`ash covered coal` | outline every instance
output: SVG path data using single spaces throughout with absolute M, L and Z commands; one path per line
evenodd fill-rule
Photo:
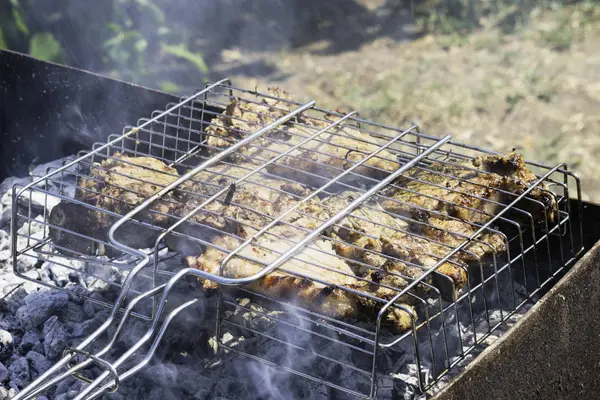
M 174 319 L 148 366 L 122 384 L 117 392 L 104 395 L 105 399 L 224 399 L 265 398 L 350 399 L 354 396 L 318 383 L 319 379 L 368 395 L 370 376 L 357 370 L 370 371 L 373 359 L 365 350 L 368 346 L 333 333 L 322 321 L 312 319 L 289 308 L 274 310 L 256 299 L 237 294 L 225 297 L 219 339 L 215 335 L 217 296 L 206 297 L 189 281 L 185 281 L 174 290 L 168 301 L 176 306 L 196 295 L 199 301 Z M 17 271 L 41 283 L 66 289 L 72 292 L 61 291 L 20 279 L 14 274 L 9 248 L 9 227 L 12 203 L 10 188 L 14 183 L 27 184 L 30 178 L 8 178 L 0 187 L 0 399 L 10 397 L 46 371 L 60 358 L 65 348 L 77 345 L 103 323 L 109 315 L 109 309 L 95 302 L 110 302 L 117 298 L 119 287 L 106 282 L 120 283 L 126 274 L 128 259 L 122 259 L 123 266 L 108 265 L 101 257 L 93 261 L 76 260 L 54 252 L 47 244 L 28 250 L 29 256 L 19 257 Z M 413 339 L 409 335 L 391 348 L 378 350 L 377 399 L 420 399 L 418 375 L 426 385 L 450 363 L 460 360 L 460 353 L 502 320 L 505 310 L 524 300 L 523 289 L 517 282 L 508 283 L 509 276 L 500 274 L 500 293 L 492 291 L 490 296 L 475 296 L 447 309 L 440 318 L 432 320 L 430 331 L 418 334 L 420 365 L 415 361 Z M 32 191 L 31 202 L 16 205 L 24 216 L 32 209 L 31 220 L 19 219 L 19 248 L 26 248 L 26 237 L 42 240 L 48 232 L 43 223 L 44 217 L 56 203 L 51 196 L 41 196 Z M 117 357 L 130 348 L 149 330 L 149 323 L 132 317 L 118 337 L 111 355 Z M 496 339 L 528 310 L 526 306 L 485 339 L 484 346 L 469 354 L 434 386 L 432 392 L 442 387 L 484 348 Z M 69 378 L 43 394 L 50 399 L 73 399 L 84 387 L 80 381 Z M 313 376 L 317 380 L 309 380 L 239 355 L 235 351 L 250 354 Z M 182 267 L 181 257 L 175 256 L 160 262 L 158 270 L 174 272 Z M 61 165 L 60 161 L 36 168 L 31 175 L 39 176 Z M 99 350 L 116 331 L 113 326 L 91 352 Z M 102 371 L 97 365 L 85 370 L 87 376 L 96 378 Z M 147 354 L 147 345 L 127 365 L 128 369 Z M 348 321 L 356 329 L 373 329 L 363 322 Z M 472 310 L 479 317 L 473 327 L 469 317 Z M 383 332 L 381 340 L 385 343 L 395 339 Z M 440 305 L 432 301 L 429 310 L 439 309 Z M 44 253 L 46 261 L 40 262 L 35 256 Z M 45 187 L 51 193 L 55 193 L 59 187 Z M 217 342 L 226 346 L 219 349 Z M 86 299 L 74 293 L 91 297 Z

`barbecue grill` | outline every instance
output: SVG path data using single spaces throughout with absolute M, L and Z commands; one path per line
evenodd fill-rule
M 285 267 L 331 229 L 342 228 L 341 222 L 361 207 L 372 207 L 373 201 L 389 199 L 389 190 L 413 171 L 436 172 L 435 165 L 485 172 L 474 167 L 465 167 L 465 161 L 496 153 L 419 132 L 416 126 L 400 129 L 361 119 L 356 112 L 344 113 L 318 108 L 314 100 L 304 103 L 236 87 L 224 79 L 174 103 L 116 134 L 29 184 L 13 188 L 12 253 L 15 274 L 30 280 L 18 267 L 20 257 L 33 257 L 69 268 L 80 282 L 100 282 L 119 293 L 113 303 L 101 303 L 113 310 L 107 322 L 75 348 L 67 349 L 63 358 L 16 397 L 29 398 L 71 375 L 85 378 L 79 372 L 90 366 L 102 367 L 102 371 L 77 398 L 97 398 L 137 373 L 152 357 L 172 319 L 207 299 L 199 295 L 199 288 L 181 284 L 196 281 L 195 276 L 218 284 L 214 325 L 221 356 L 236 353 L 359 397 L 372 398 L 376 393 L 379 375 L 390 373 L 381 362 L 381 354 L 408 354 L 415 364 L 414 383 L 425 393 L 519 310 L 537 300 L 552 282 L 574 263 L 584 250 L 580 182 L 564 163 L 552 167 L 528 161 L 527 166 L 538 178 L 519 194 L 492 187 L 486 188 L 507 200 L 503 202 L 478 197 L 498 210 L 481 223 L 473 223 L 472 234 L 460 236 L 459 245 L 436 244 L 445 248 L 432 265 L 411 265 L 422 270 L 418 277 L 397 274 L 408 284 L 401 287 L 386 286 L 394 295 L 388 298 L 375 291 L 367 293 L 326 280 L 333 274 L 344 275 L 312 261 L 310 266 L 322 270 L 323 279 Z M 219 275 L 194 268 L 167 269 L 164 264 L 180 254 L 168 243 L 191 243 L 200 247 L 217 246 L 180 229 L 193 223 L 193 217 L 216 202 L 228 202 L 234 192 L 251 183 L 277 192 L 258 178 L 269 175 L 269 167 L 284 159 L 310 156 L 311 151 L 303 151 L 326 134 L 343 135 L 346 129 L 366 134 L 372 151 L 362 154 L 359 161 L 345 163 L 341 170 L 322 165 L 322 173 L 302 172 L 311 186 L 310 194 L 299 196 L 292 207 L 274 216 L 262 215 L 269 221 L 239 246 L 224 250 L 227 261 L 268 234 L 269 227 L 287 223 L 285 218 L 295 212 L 314 219 L 312 227 L 293 239 L 278 236 L 284 250 L 275 251 L 275 259 L 262 263 L 256 273 L 234 278 L 224 276 L 222 263 Z M 118 160 L 118 155 L 156 158 L 179 172 L 170 182 L 126 212 L 120 213 L 76 199 L 72 193 L 91 190 L 80 182 L 98 179 L 93 173 L 105 160 Z M 279 271 L 377 303 L 375 317 L 369 321 L 348 321 L 273 298 L 247 286 Z M 166 215 L 152 205 L 197 179 L 198 173 L 220 174 L 211 167 L 234 164 L 233 158 L 248 149 L 266 147 L 264 138 L 277 143 L 277 132 L 291 132 L 289 126 L 300 126 L 308 132 L 279 153 L 256 157 L 241 177 L 223 175 L 224 183 L 197 182 L 213 188 L 209 193 L 196 193 L 196 206 L 183 215 Z M 33 198 L 42 196 L 47 202 L 75 204 L 114 219 L 106 238 L 87 236 L 52 223 L 46 211 L 35 220 Z M 254 105 L 277 101 L 277 117 L 240 121 L 255 128 L 224 149 L 214 149 L 209 145 L 210 129 L 234 99 L 239 104 Z M 222 332 L 232 329 L 250 336 L 260 336 L 271 346 L 283 347 L 293 360 L 310 359 L 308 365 L 275 359 L 257 349 L 234 346 L 223 340 Z M 444 263 L 455 263 L 454 256 L 464 254 L 477 259 L 470 247 L 475 244 L 485 247 L 490 257 L 470 265 L 465 286 L 456 294 L 452 280 L 438 271 Z M 357 193 L 347 206 L 323 219 L 303 214 L 299 207 L 318 197 L 336 197 L 341 188 Z M 115 355 L 112 347 L 134 317 L 149 321 L 147 334 L 126 351 Z M 393 154 L 399 167 L 379 180 L 361 173 L 370 161 L 384 158 L 388 152 Z M 132 248 L 117 238 L 120 230 L 153 232 L 154 246 L 146 249 Z M 394 309 L 409 315 L 410 329 L 400 333 L 387 330 L 383 322 Z M 71 243 L 90 242 L 95 255 L 51 241 L 51 230 L 61 231 L 78 239 Z M 557 209 L 536 216 L 530 211 L 537 206 L 547 210 L 531 192 L 543 187 L 551 191 Z M 501 236 L 507 251 L 499 252 L 480 238 L 487 233 Z M 44 226 L 42 235 L 34 236 L 17 228 L 24 222 L 33 220 Z M 248 311 L 269 322 L 260 326 L 240 322 L 239 315 Z M 170 223 L 162 226 L 138 218 L 143 213 L 168 216 Z M 168 303 L 171 293 L 180 290 L 189 297 L 177 304 Z M 90 351 L 111 327 L 111 334 L 100 351 Z M 335 358 L 336 351 L 348 352 L 354 364 Z M 240 296 L 261 304 L 261 309 L 251 308 Z M 353 376 L 352 387 L 338 377 Z M 450 179 L 467 182 L 464 177 L 449 174 Z M 78 261 L 79 269 L 60 260 Z M 315 359 L 326 368 L 314 369 Z M 381 286 L 380 282 L 368 281 L 368 285 Z M 426 297 L 417 289 L 427 287 Z

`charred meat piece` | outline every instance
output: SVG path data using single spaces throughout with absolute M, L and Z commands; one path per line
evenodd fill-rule
M 424 236 L 454 248 L 459 246 L 465 240 L 471 236 L 478 230 L 478 226 L 460 220 L 436 218 L 431 217 L 427 221 L 428 223 L 421 226 L 421 230 Z M 486 230 L 465 246 L 462 251 L 457 253 L 457 258 L 465 262 L 476 262 L 483 261 L 493 253 L 503 253 L 506 249 L 506 243 L 503 235 L 497 231 L 493 230 Z
M 536 182 L 538 178 L 532 171 L 527 168 L 525 161 L 522 155 L 516 152 L 511 152 L 506 154 L 482 156 L 476 157 L 473 161 L 473 165 L 486 171 L 505 177 L 504 187 L 506 191 L 515 194 L 508 200 L 513 201 L 517 196 L 522 194 Z M 556 203 L 555 197 L 543 184 L 533 188 L 529 194 L 515 205 L 515 209 L 520 209 L 532 215 L 534 219 L 533 223 L 546 220 L 551 223 L 555 221 L 558 206 Z M 516 219 L 531 223 L 529 217 L 520 212 L 516 211 L 512 214 Z
M 408 283 L 404 279 L 390 275 L 371 277 L 377 281 L 367 281 L 356 278 L 351 269 L 341 258 L 336 255 L 329 241 L 320 239 L 305 248 L 280 268 L 260 279 L 244 287 L 279 300 L 288 301 L 301 307 L 335 318 L 361 317 L 372 318 L 384 304 L 344 289 L 353 290 L 385 299 L 390 299 Z M 275 227 L 239 252 L 224 266 L 223 275 L 232 278 L 240 278 L 250 276 L 259 272 L 267 265 L 288 249 L 303 236 L 295 228 L 281 225 Z M 241 243 L 240 239 L 230 236 L 219 236 L 214 239 L 212 245 L 200 256 L 187 258 L 188 265 L 216 275 L 220 275 L 220 264 L 229 252 L 237 248 Z M 394 308 L 385 317 L 383 323 L 393 331 L 402 332 L 410 329 L 415 312 L 408 304 L 402 306 L 410 312 Z M 209 280 L 203 280 L 203 287 L 207 289 L 216 288 L 215 284 Z M 298 278 L 294 273 L 304 275 Z M 282 236 L 290 241 L 281 240 Z
M 282 267 L 305 275 L 311 280 L 290 276 L 278 270 L 249 287 L 275 298 L 294 299 L 304 305 L 311 305 L 311 309 L 342 317 L 355 315 L 359 307 L 363 314 L 378 303 L 365 297 L 311 281 L 318 278 L 331 284 L 369 293 L 382 299 L 391 299 L 407 284 L 407 280 L 401 276 L 405 271 L 398 268 L 387 274 L 385 269 L 363 273 L 364 279 L 358 279 L 348 264 L 333 251 L 332 242 L 319 240 L 309 246 L 296 257 L 301 261 L 292 260 Z M 204 251 L 200 250 L 197 257 L 188 257 L 188 264 L 218 275 L 220 262 L 227 253 L 218 249 L 232 250 L 311 193 L 308 189 L 281 179 L 274 179 L 266 174 L 258 173 L 238 184 L 227 203 L 220 199 L 207 204 L 202 210 L 198 210 L 191 219 L 204 226 L 212 224 L 213 232 L 227 232 L 233 235 L 204 235 L 203 239 L 211 241 Z M 243 257 L 255 259 L 263 263 L 274 260 L 277 254 L 284 251 L 329 218 L 330 214 L 324 205 L 314 199 L 301 205 L 297 210 L 288 215 L 266 233 L 255 238 L 252 243 L 228 263 L 225 272 L 235 277 L 249 276 L 259 271 L 262 266 Z M 224 187 L 246 174 L 253 167 L 242 164 L 238 166 L 218 166 L 202 172 L 194 177 L 202 186 L 215 180 L 215 172 L 219 176 L 227 175 L 226 180 L 220 182 Z M 188 201 L 182 210 L 187 211 L 197 206 Z M 216 286 L 207 279 L 203 284 L 207 290 Z M 414 302 L 414 298 L 407 294 L 403 300 Z M 409 270 L 404 276 L 410 278 L 415 275 Z M 186 188 L 191 191 L 195 190 L 194 183 Z M 339 207 L 346 205 L 348 201 L 342 200 Z M 198 238 L 198 233 L 186 232 Z M 334 271 L 327 271 L 327 266 Z M 203 201 L 198 199 L 197 204 Z
M 178 171 L 153 157 L 131 157 L 116 153 L 112 157 L 92 166 L 88 177 L 79 179 L 76 199 L 98 209 L 67 201 L 63 201 L 54 207 L 49 217 L 50 226 L 50 237 L 60 252 L 71 254 L 69 250 L 86 255 L 105 255 L 113 256 L 116 251 L 112 248 L 85 239 L 68 231 L 91 237 L 103 241 L 108 241 L 107 234 L 109 228 L 123 216 L 145 200 L 178 178 Z M 148 209 L 141 212 L 134 218 L 138 221 L 160 227 L 169 225 L 171 215 L 179 209 L 181 199 L 176 191 L 152 203 Z M 119 242 L 134 248 L 147 248 L 153 246 L 160 231 L 134 222 L 128 222 L 115 232 L 115 237 Z
M 350 215 L 339 222 L 328 233 L 331 237 L 338 238 L 334 245 L 336 252 L 344 257 L 362 262 L 380 268 L 384 265 L 387 259 L 379 254 L 382 250 L 379 238 L 383 236 L 389 236 L 400 230 L 408 230 L 408 223 L 399 218 L 395 218 L 383 210 L 379 205 L 368 202 L 354 211 Z M 347 191 L 324 200 L 323 204 L 330 214 L 334 215 L 342 210 L 346 205 L 361 194 Z M 365 269 L 359 267 L 360 271 Z
M 300 147 L 270 166 L 268 171 L 278 175 L 315 186 L 320 186 L 344 170 L 349 168 L 379 148 L 381 144 L 375 138 L 347 125 L 342 124 L 328 130 Z M 229 146 L 296 108 L 296 104 L 268 99 L 263 99 L 261 103 L 257 104 L 244 100 L 235 99 L 229 105 L 223 114 L 213 119 L 207 131 L 207 142 L 212 152 L 217 152 Z M 336 121 L 339 117 L 329 116 L 323 119 L 310 118 L 300 115 L 294 120 L 255 140 L 231 159 L 236 162 L 247 162 L 262 163 L 284 152 Z M 364 182 L 366 177 L 380 179 L 400 166 L 393 152 L 384 150 L 353 171 L 356 173 L 345 177 L 344 182 Z M 291 99 L 290 95 L 278 89 L 273 89 L 269 92 L 285 99 Z
M 276 98 L 264 97 L 256 102 L 233 99 L 227 106 L 225 112 L 212 119 L 210 126 L 206 130 L 207 136 L 207 145 L 214 151 L 229 147 L 238 140 L 262 127 L 271 123 L 284 116 L 298 106 L 292 103 L 293 99 L 290 95 L 278 88 L 268 88 L 268 94 Z M 257 139 L 262 141 L 266 143 L 265 139 Z
M 427 239 L 416 236 L 406 233 L 399 232 L 390 237 L 381 237 L 383 253 L 387 254 L 408 262 L 414 265 L 419 265 L 427 269 L 433 267 L 451 251 L 451 247 L 437 244 Z M 432 275 L 435 279 L 434 285 L 438 287 L 443 298 L 447 300 L 454 300 L 458 293 L 467 283 L 467 272 L 468 266 L 464 263 L 457 259 L 450 259 L 443 263 L 435 270 L 437 274 Z M 393 265 L 394 261 L 390 261 Z

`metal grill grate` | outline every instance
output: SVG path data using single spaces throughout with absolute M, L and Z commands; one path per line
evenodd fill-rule
M 130 127 L 27 186 L 13 188 L 12 244 L 15 273 L 30 280 L 17 261 L 25 256 L 71 269 L 78 284 L 114 288 L 115 303 L 93 300 L 113 308 L 108 321 L 17 397 L 31 396 L 94 363 L 105 369 L 77 398 L 96 398 L 142 369 L 152 356 L 171 320 L 180 312 L 200 303 L 199 290 L 217 296 L 216 333 L 220 350 L 237 353 L 361 397 L 375 396 L 378 374 L 389 373 L 379 360 L 382 352 L 410 355 L 418 367 L 415 376 L 420 390 L 426 391 L 523 305 L 534 299 L 549 281 L 571 263 L 583 248 L 581 226 L 571 226 L 572 196 L 581 204 L 579 180 L 562 164 L 550 168 L 533 162 L 522 165 L 517 155 L 501 155 L 420 133 L 416 127 L 402 130 L 360 119 L 356 112 L 346 114 L 317 108 L 314 101 L 301 104 L 276 89 L 264 94 L 232 87 L 228 81 L 220 81 Z M 148 334 L 112 361 L 105 358 L 133 315 L 149 320 Z M 166 301 L 180 282 L 191 276 L 203 279 L 184 302 L 173 306 Z M 230 330 L 265 340 L 261 349 L 224 342 L 223 333 Z M 60 203 L 35 219 L 33 196 Z M 93 354 L 86 351 L 112 326 L 117 327 L 102 350 Z M 183 253 L 189 268 L 164 268 L 165 262 Z M 44 226 L 40 235 L 19 227 L 28 220 Z M 89 357 L 61 374 L 58 371 L 78 354 Z M 286 348 L 284 353 L 268 351 L 276 346 Z M 340 379 L 352 375 L 352 387 Z M 500 310 L 500 319 L 491 316 L 493 308 Z M 132 357 L 146 348 L 142 360 Z

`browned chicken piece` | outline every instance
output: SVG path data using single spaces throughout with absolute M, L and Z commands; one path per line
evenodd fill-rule
M 329 234 L 342 240 L 334 242 L 334 248 L 339 255 L 348 259 L 355 260 L 363 264 L 370 265 L 388 272 L 398 273 L 413 279 L 422 275 L 428 269 L 433 266 L 438 259 L 444 257 L 451 249 L 435 243 L 428 239 L 407 233 L 410 227 L 408 223 L 385 212 L 377 203 L 368 203 L 354 211 L 351 216 L 344 219 Z M 451 299 L 466 283 L 466 270 L 451 263 L 443 263 L 438 270 L 440 274 L 447 275 L 453 282 L 448 291 L 449 285 L 443 282 L 443 294 L 445 298 Z M 351 192 L 344 192 L 337 196 L 329 198 L 322 203 L 332 214 L 344 208 L 351 197 L 359 195 Z M 354 268 L 358 275 L 374 270 L 362 265 Z M 429 290 L 428 285 L 421 285 L 418 293 L 422 298 Z M 423 282 L 427 284 L 431 284 L 431 279 L 428 275 Z
M 479 157 L 470 161 L 461 161 L 451 160 L 453 164 L 435 163 L 425 169 L 417 168 L 410 171 L 398 180 L 396 186 L 387 190 L 387 198 L 381 201 L 382 206 L 388 211 L 418 219 L 424 219 L 432 211 L 438 214 L 451 216 L 477 224 L 483 224 L 487 222 L 505 206 L 526 190 L 537 178 L 526 166 L 522 156 L 517 153 L 509 153 L 503 156 L 493 156 Z M 557 207 L 553 195 L 544 187 L 533 188 L 528 197 L 541 203 L 524 200 L 518 205 L 524 205 L 526 209 L 533 213 L 534 218 L 544 217 L 545 210 L 551 223 Z M 425 210 L 415 210 L 414 206 L 420 207 Z
M 223 233 L 233 233 L 243 238 L 249 237 L 291 208 L 312 192 L 298 183 L 273 178 L 262 172 L 258 172 L 233 187 L 229 186 L 251 172 L 256 166 L 246 164 L 234 165 L 221 164 L 209 168 L 196 174 L 191 181 L 185 183 L 182 188 L 186 196 L 186 201 L 179 214 L 182 218 L 190 215 L 188 222 L 180 225 L 176 231 L 204 241 L 210 241 L 213 236 Z M 329 217 L 316 200 L 309 200 L 281 220 L 308 229 L 314 229 Z M 194 241 L 170 238 L 169 246 L 185 254 L 196 255 L 201 251 L 201 245 Z M 212 195 L 224 188 L 228 188 L 227 192 L 204 206 L 200 210 L 194 211 Z
M 179 177 L 178 171 L 153 157 L 131 157 L 116 152 L 112 157 L 92 166 L 88 177 L 78 179 L 79 187 L 75 199 L 122 216 Z M 106 212 L 99 211 L 68 201 L 61 201 L 52 211 L 49 217 L 50 226 L 50 237 L 62 253 L 71 253 L 60 246 L 87 255 L 115 255 L 115 250 L 62 230 L 66 229 L 87 236 L 106 241 L 108 230 L 119 218 Z M 175 191 L 154 202 L 147 210 L 139 213 L 135 218 L 139 221 L 161 227 L 167 226 L 170 221 L 169 215 L 174 214 L 180 207 L 179 193 Z M 158 229 L 154 229 L 131 222 L 127 222 L 116 231 L 115 237 L 119 242 L 134 248 L 147 248 L 153 246 L 159 233 Z
M 342 124 L 323 133 L 276 162 L 268 168 L 269 172 L 300 182 L 316 186 L 320 186 L 354 164 L 366 158 L 368 154 L 378 149 L 382 143 L 370 135 L 347 125 Z M 244 100 L 235 99 L 229 105 L 223 114 L 213 119 L 210 126 L 206 131 L 209 136 L 207 142 L 212 152 L 217 152 L 256 131 L 265 125 L 282 116 L 282 112 L 277 107 L 288 111 L 297 108 L 295 104 L 265 99 L 258 105 Z M 301 115 L 290 122 L 257 139 L 229 159 L 238 162 L 261 163 L 271 159 L 305 140 L 338 119 L 334 116 L 327 116 L 323 119 L 311 118 Z M 394 153 L 390 151 L 384 150 L 353 171 L 356 175 L 351 174 L 343 179 L 344 183 L 365 181 L 364 176 L 376 179 L 380 179 L 400 166 Z M 290 95 L 282 91 L 277 91 L 276 94 L 290 100 Z
M 399 179 L 395 188 L 390 188 L 380 202 L 383 208 L 395 214 L 414 219 L 413 229 L 427 237 L 450 246 L 458 246 L 488 222 L 507 204 L 517 198 L 502 191 L 518 195 L 522 193 L 538 178 L 528 170 L 521 155 L 517 153 L 509 153 L 505 155 L 480 157 L 471 162 L 462 161 L 454 165 L 438 163 L 429 166 L 428 170 L 416 169 Z M 458 256 L 462 261 L 477 262 L 494 253 L 500 253 L 506 251 L 506 242 L 504 236 L 490 227 L 465 246 Z M 557 207 L 553 195 L 546 189 L 541 187 L 532 190 L 529 196 L 540 203 L 524 200 L 516 205 L 530 213 L 535 220 L 543 220 L 546 212 L 550 223 Z M 529 223 L 522 213 L 512 211 L 503 216 Z
M 336 252 L 344 257 L 356 260 L 375 267 L 381 268 L 387 260 L 381 253 L 381 244 L 378 239 L 382 236 L 389 236 L 400 230 L 408 230 L 408 223 L 387 213 L 379 205 L 369 202 L 358 208 L 328 231 L 328 235 L 340 239 L 333 244 Z M 355 198 L 359 197 L 361 193 L 346 191 L 323 201 L 323 205 L 332 216 L 342 210 Z M 366 273 L 365 268 L 357 267 L 357 273 Z
M 335 233 L 344 240 L 350 242 L 363 238 L 365 234 L 376 237 L 385 236 L 389 236 L 400 230 L 405 230 L 409 228 L 409 223 L 386 212 L 379 204 L 368 201 L 363 205 L 356 209 L 347 217 L 343 219 L 333 228 Z M 341 211 L 352 201 L 362 194 L 358 192 L 346 191 L 337 195 L 331 196 L 322 202 L 324 207 L 333 215 Z
M 478 230 L 477 226 L 458 220 L 435 218 L 432 217 L 427 220 L 427 224 L 421 226 L 422 233 L 426 237 L 454 248 L 459 246 L 465 240 L 471 236 Z M 462 251 L 457 252 L 457 257 L 461 260 L 467 262 L 474 262 L 483 261 L 493 253 L 503 253 L 506 249 L 506 242 L 504 236 L 500 233 L 489 230 L 486 230 L 465 246 Z
M 518 195 L 522 194 L 534 184 L 539 178 L 529 169 L 528 169 L 523 156 L 519 153 L 514 151 L 509 153 L 476 157 L 473 162 L 474 166 L 499 175 L 505 177 L 505 190 L 517 196 L 510 196 L 509 201 L 513 201 Z M 551 223 L 555 221 L 558 206 L 556 203 L 555 197 L 550 190 L 549 191 L 543 182 L 542 185 L 534 187 L 526 197 L 516 204 L 515 208 L 519 208 L 531 214 L 536 222 L 536 216 L 538 221 L 547 220 Z M 525 220 L 527 224 L 531 222 L 529 218 L 521 213 L 516 212 L 512 214 L 518 219 Z
M 495 173 L 501 176 L 509 176 L 513 178 L 524 182 L 531 183 L 535 182 L 538 178 L 534 173 L 527 168 L 523 156 L 515 151 L 503 154 L 480 156 L 475 157 L 472 163 L 473 166 L 482 170 Z
M 233 99 L 226 108 L 225 112 L 212 119 L 211 124 L 206 130 L 207 138 L 207 144 L 212 151 L 217 151 L 230 146 L 250 133 L 252 133 L 284 116 L 298 106 L 292 103 L 293 99 L 289 94 L 278 88 L 269 88 L 267 92 L 270 96 L 276 97 L 276 99 L 265 97 L 257 97 L 256 101 L 252 101 L 237 99 Z M 269 142 L 262 138 L 258 138 L 259 143 L 265 144 Z
M 305 248 L 280 268 L 260 279 L 243 287 L 276 299 L 286 301 L 314 312 L 318 312 L 334 318 L 363 317 L 373 318 L 383 303 L 356 294 L 343 289 L 351 289 L 383 299 L 391 299 L 398 291 L 407 285 L 406 280 L 391 275 L 374 277 L 373 283 L 356 278 L 351 269 L 333 250 L 331 243 L 320 238 Z M 277 226 L 257 239 L 234 256 L 224 267 L 224 276 L 231 278 L 240 278 L 250 276 L 257 273 L 303 237 L 296 228 L 284 226 Z M 200 256 L 187 258 L 188 265 L 216 275 L 220 274 L 220 264 L 227 254 L 241 244 L 240 240 L 231 236 L 219 236 L 214 239 L 212 245 Z M 410 329 L 415 311 L 410 305 L 402 304 L 410 313 L 396 308 L 385 316 L 384 324 L 396 332 L 403 332 Z M 209 280 L 203 280 L 203 287 L 207 289 L 216 288 L 216 284 Z M 301 277 L 291 275 L 285 271 L 304 275 Z M 282 235 L 292 242 L 281 240 Z M 397 289 L 386 288 L 384 284 Z M 326 285 L 317 281 L 326 281 Z M 412 300 L 406 295 L 406 300 Z
M 424 267 L 421 276 L 424 271 L 433 267 L 440 261 L 449 254 L 452 248 L 441 245 L 438 245 L 425 238 L 418 237 L 405 233 L 399 232 L 390 237 L 382 237 L 381 240 L 383 253 L 393 256 L 411 263 Z M 454 257 L 443 263 L 435 270 L 438 273 L 433 275 L 435 287 L 437 286 L 443 298 L 447 300 L 454 300 L 458 293 L 467 283 L 467 265 Z M 395 261 L 390 261 L 391 265 L 395 265 Z M 389 264 L 386 268 L 390 268 Z

